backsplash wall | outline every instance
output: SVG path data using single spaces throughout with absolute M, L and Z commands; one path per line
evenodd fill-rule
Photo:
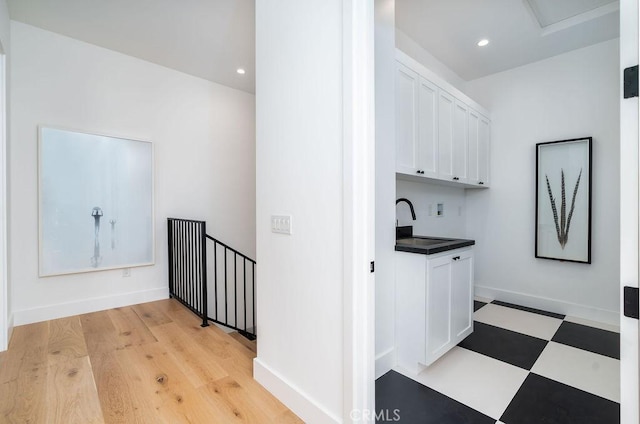
M 396 179 L 396 198 L 408 198 L 414 206 L 417 221 L 412 221 L 409 206 L 403 202 L 396 206 L 396 217 L 399 226 L 408 225 L 413 225 L 414 234 L 441 237 L 465 238 L 466 232 L 465 217 L 466 213 L 464 189 L 419 182 L 413 182 Z M 437 203 L 442 203 L 444 208 L 444 216 L 437 216 Z

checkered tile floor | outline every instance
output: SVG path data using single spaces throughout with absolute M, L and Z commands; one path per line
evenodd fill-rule
M 389 412 L 379 417 L 393 417 L 396 409 L 401 423 L 450 424 L 614 424 L 620 422 L 619 353 L 619 334 L 617 328 L 607 325 L 496 301 L 488 303 L 476 300 L 474 333 L 417 376 L 409 375 L 399 368 L 389 372 L 376 381 L 376 409 Z

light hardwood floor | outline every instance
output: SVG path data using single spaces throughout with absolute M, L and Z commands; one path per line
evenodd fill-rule
M 189 423 L 194 424 L 227 423 L 302 423 L 300 419 L 269 393 L 252 378 L 252 360 L 255 356 L 255 345 L 241 342 L 214 326 L 201 329 L 199 319 L 174 299 L 154 302 L 15 327 L 9 350 L 0 354 L 0 423 L 44 423 L 77 424 L 96 423 Z

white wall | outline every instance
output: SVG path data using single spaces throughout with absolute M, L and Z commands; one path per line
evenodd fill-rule
M 7 279 L 8 268 L 7 242 L 7 229 L 8 201 L 7 183 L 9 170 L 7 160 L 7 146 L 9 111 L 9 92 L 8 88 L 9 74 L 8 70 L 10 58 L 10 23 L 8 7 L 6 0 L 0 0 L 0 53 L 5 55 L 5 69 L 0 78 L 0 90 L 4 91 L 4 102 L 0 104 L 0 129 L 1 133 L 0 138 L 0 351 L 7 349 L 13 326 L 12 304 L 10 298 L 11 292 Z
M 464 93 L 465 91 L 466 81 L 449 68 L 402 31 L 396 28 L 395 37 L 396 47 L 417 61 Z
M 619 215 L 619 110 L 618 43 L 616 39 L 467 83 L 467 93 L 491 110 L 492 126 L 491 167 L 491 188 L 483 191 L 467 191 L 467 236 L 476 240 L 476 292 L 547 309 L 617 323 L 619 307 L 618 297 L 620 220 Z M 574 138 L 593 136 L 592 239 L 592 265 L 577 264 L 534 258 L 535 168 L 535 143 Z
M 426 183 L 396 180 L 396 198 L 408 198 L 414 206 L 416 221 L 412 220 L 409 206 L 404 201 L 396 206 L 396 215 L 399 226 L 412 225 L 414 235 L 441 237 L 466 238 L 467 234 L 466 230 L 465 189 Z M 442 203 L 444 207 L 444 216 L 437 216 L 436 212 L 438 203 Z
M 395 125 L 395 41 L 395 0 L 376 0 L 375 5 L 376 18 L 375 23 L 375 78 L 376 102 L 375 106 L 376 118 L 376 138 L 375 229 L 376 250 L 375 255 L 375 290 L 376 294 L 375 307 L 375 334 L 376 378 L 389 371 L 395 363 L 394 353 L 395 339 L 394 325 L 395 321 L 394 291 L 395 287 L 395 259 L 394 255 L 395 237 Z
M 338 0 L 276 0 L 256 2 L 256 177 L 257 259 L 259 266 L 257 277 L 257 317 L 260 341 L 253 376 L 307 422 L 340 422 L 342 416 L 343 388 L 343 178 L 342 1 Z M 270 229 L 270 215 L 292 215 L 293 235 L 273 234 Z
M 12 124 L 10 146 L 10 236 L 11 266 L 10 275 L 16 324 L 25 323 L 165 297 L 167 293 L 166 217 L 179 217 L 207 220 L 209 233 L 250 256 L 255 255 L 255 175 L 254 171 L 255 109 L 254 96 L 118 53 L 16 22 L 12 22 Z M 37 143 L 37 128 L 40 124 L 153 141 L 155 157 L 155 200 L 156 262 L 154 266 L 134 268 L 127 279 L 119 270 L 43 278 L 38 278 Z

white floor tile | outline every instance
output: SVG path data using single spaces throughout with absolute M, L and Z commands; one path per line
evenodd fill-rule
M 580 389 L 616 402 L 620 402 L 620 361 L 612 358 L 550 341 L 531 370 L 535 373 L 554 380 Z
M 474 313 L 474 320 L 491 325 L 547 340 L 551 339 L 561 324 L 563 320 L 538 314 L 493 304 L 487 304 Z
M 499 419 L 529 373 L 525 370 L 460 347 L 454 347 L 445 355 L 417 376 L 405 374 L 402 369 L 395 369 L 410 378 L 495 419 Z
M 570 316 L 566 316 L 565 321 L 592 327 L 613 332 L 619 333 L 620 331 L 619 326 L 589 320 L 577 317 Z

